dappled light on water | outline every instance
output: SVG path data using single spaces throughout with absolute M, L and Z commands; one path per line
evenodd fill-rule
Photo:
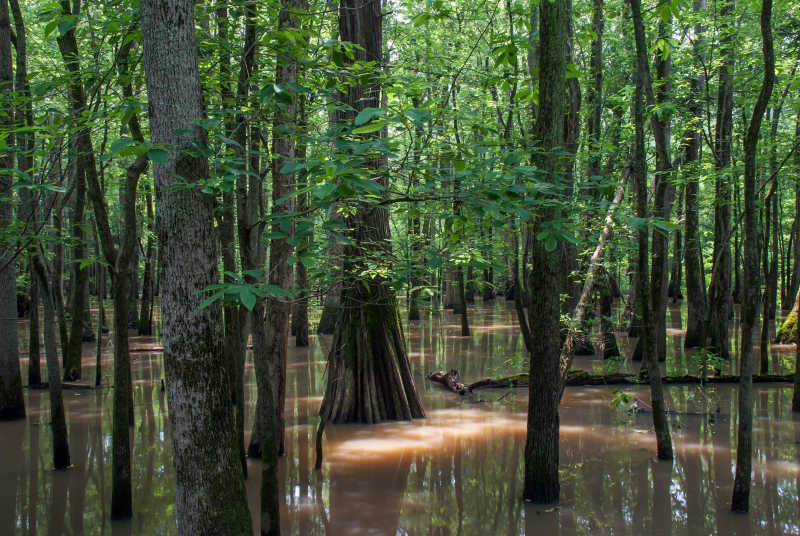
M 526 427 L 527 388 L 477 391 L 473 396 L 459 397 L 424 379 L 432 371 L 456 369 L 465 382 L 517 372 L 526 359 L 510 303 L 470 310 L 474 330 L 470 337 L 451 337 L 458 318 L 446 311 L 406 326 L 412 371 L 426 407 L 427 419 L 376 425 L 328 425 L 325 433 L 323 470 L 314 471 L 316 425 L 326 379 L 325 360 L 330 338 L 312 337 L 309 349 L 290 348 L 286 403 L 286 455 L 280 463 L 283 496 L 282 521 L 284 533 L 298 536 L 382 534 L 541 535 L 769 535 L 800 534 L 798 503 L 800 479 L 800 423 L 791 416 L 791 387 L 787 384 L 755 385 L 753 484 L 750 515 L 734 516 L 728 512 L 733 480 L 737 394 L 736 385 L 674 385 L 664 390 L 675 446 L 674 464 L 657 462 L 647 386 L 566 388 L 561 409 L 561 500 L 558 506 L 527 505 L 521 501 Z M 104 355 L 103 389 L 72 389 L 64 392 L 73 468 L 65 472 L 52 472 L 47 391 L 27 390 L 27 421 L 0 424 L 0 535 L 71 534 L 175 535 L 174 478 L 165 393 L 160 388 L 163 369 L 161 354 L 140 352 L 131 356 L 136 423 L 132 429 L 134 517 L 130 523 L 113 524 L 107 519 L 111 493 L 111 424 L 113 363 Z M 682 312 L 673 316 L 666 368 L 671 374 L 696 370 L 697 361 L 682 349 Z M 639 370 L 627 357 L 613 364 L 590 356 L 577 358 L 576 365 L 592 372 Z M 252 512 L 259 507 L 260 463 L 249 459 L 248 497 Z M 255 404 L 254 369 L 246 368 L 247 437 L 250 432 Z M 85 376 L 94 378 L 93 344 L 85 346 Z M 794 365 L 783 352 L 774 363 L 781 370 Z M 134 347 L 158 346 L 158 341 L 138 342 L 134 336 Z M 620 346 L 630 354 L 632 344 L 620 337 Z

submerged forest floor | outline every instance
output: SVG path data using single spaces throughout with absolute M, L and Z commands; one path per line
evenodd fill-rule
M 665 387 L 676 457 L 673 465 L 656 461 L 647 387 L 567 387 L 561 410 L 561 505 L 548 509 L 525 504 L 520 500 L 526 425 L 527 389 L 484 389 L 466 398 L 449 392 L 425 379 L 432 371 L 456 369 L 465 382 L 517 372 L 526 359 L 512 304 L 500 299 L 470 308 L 471 336 L 461 338 L 459 320 L 449 311 L 437 311 L 405 326 L 411 365 L 428 414 L 428 419 L 371 426 L 328 426 L 322 473 L 314 471 L 313 435 L 325 382 L 326 351 L 331 337 L 313 336 L 309 348 L 290 347 L 287 389 L 287 454 L 281 464 L 285 501 L 281 518 L 285 534 L 533 535 L 610 534 L 773 535 L 800 534 L 800 422 L 791 412 L 791 383 L 755 385 L 754 474 L 750 515 L 734 515 L 729 512 L 735 456 L 737 390 L 735 385 L 674 385 Z M 0 534 L 175 535 L 174 484 L 166 400 L 161 388 L 163 366 L 157 338 L 131 337 L 135 419 L 133 434 L 134 519 L 124 523 L 110 523 L 112 374 L 111 347 L 104 343 L 103 388 L 64 391 L 73 468 L 63 472 L 51 471 L 48 392 L 26 389 L 27 420 L 0 424 Z M 686 311 L 672 305 L 668 312 L 668 375 L 697 374 L 700 361 L 694 353 L 682 350 Z M 576 358 L 574 367 L 595 373 L 638 372 L 639 364 L 626 359 L 607 363 L 592 356 Z M 794 370 L 794 346 L 771 346 L 771 373 L 784 374 Z M 251 511 L 258 512 L 260 463 L 250 460 L 247 485 Z M 246 383 L 248 430 L 253 416 L 256 390 L 250 355 Z M 84 345 L 84 378 L 94 378 L 94 343 Z M 620 347 L 630 357 L 632 343 L 619 333 Z M 628 403 L 620 403 L 620 391 L 630 395 Z M 724 372 L 736 371 L 734 362 Z

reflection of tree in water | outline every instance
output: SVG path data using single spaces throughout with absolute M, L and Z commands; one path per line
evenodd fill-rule
M 329 499 L 328 503 L 329 517 L 328 535 L 366 533 L 395 534 L 400 527 L 400 516 L 411 466 L 411 456 L 403 454 L 349 461 L 337 461 L 330 463 L 328 468 L 329 482 Z M 328 432 L 330 444 L 334 444 L 343 431 L 333 425 Z M 365 475 L 369 475 L 369 479 L 364 479 Z

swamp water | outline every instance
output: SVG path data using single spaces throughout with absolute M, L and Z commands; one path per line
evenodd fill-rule
M 791 412 L 790 384 L 755 385 L 754 474 L 750 515 L 734 515 L 729 512 L 735 458 L 737 386 L 671 386 L 666 388 L 676 459 L 672 465 L 656 461 L 650 414 L 611 405 L 617 391 L 606 387 L 567 387 L 561 410 L 561 504 L 553 509 L 527 505 L 520 501 L 526 424 L 527 389 L 484 390 L 467 399 L 444 391 L 424 378 L 435 370 L 457 369 L 466 381 L 508 373 L 524 353 L 510 304 L 501 301 L 471 311 L 472 337 L 461 337 L 458 319 L 446 311 L 405 327 L 411 363 L 429 417 L 423 420 L 371 426 L 329 426 L 326 434 L 323 471 L 314 472 L 314 428 L 325 379 L 325 350 L 331 339 L 312 337 L 310 349 L 290 348 L 287 393 L 287 454 L 281 463 L 285 502 L 281 517 L 285 534 L 471 535 L 676 534 L 800 534 L 800 422 Z M 174 484 L 166 400 L 160 388 L 163 371 L 159 353 L 132 353 L 136 425 L 132 428 L 133 456 L 134 519 L 122 524 L 107 520 L 111 493 L 111 388 L 64 391 L 73 469 L 53 472 L 47 391 L 26 391 L 28 420 L 0 424 L 0 536 L 35 534 L 175 535 Z M 681 310 L 673 309 L 670 316 L 668 373 L 696 372 L 699 360 L 682 352 Z M 607 363 L 587 357 L 576 359 L 576 366 L 591 371 L 639 369 L 636 362 Z M 252 512 L 258 507 L 260 464 L 250 460 L 247 487 Z M 792 349 L 772 348 L 772 373 L 793 370 Z M 251 362 L 247 373 L 248 429 L 254 408 L 255 383 Z M 648 408 L 649 391 L 645 386 L 625 389 L 640 408 Z M 85 347 L 84 378 L 94 378 L 94 350 Z M 103 384 L 111 383 L 112 363 L 104 361 Z M 155 340 L 133 337 L 132 347 L 145 348 Z M 629 345 L 620 337 L 621 346 L 630 353 Z

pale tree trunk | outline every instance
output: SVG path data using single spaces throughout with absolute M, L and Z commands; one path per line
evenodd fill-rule
M 218 302 L 201 309 L 203 290 L 219 281 L 213 223 L 213 198 L 197 188 L 170 188 L 177 182 L 195 184 L 208 177 L 208 163 L 205 157 L 196 155 L 194 147 L 205 143 L 205 132 L 196 124 L 204 115 L 194 23 L 194 2 L 190 0 L 148 0 L 141 3 L 141 16 L 143 55 L 150 113 L 150 130 L 153 143 L 165 144 L 169 151 L 168 163 L 154 165 L 157 197 L 157 224 L 160 247 L 161 296 L 166 383 L 176 476 L 176 508 L 178 532 L 184 534 L 250 535 L 251 525 L 239 456 L 233 448 L 234 419 L 230 393 L 229 368 L 225 366 L 222 339 L 221 307 Z
M 771 26 L 772 0 L 763 0 L 760 19 L 764 64 L 763 82 L 759 96 L 754 107 L 744 142 L 744 259 L 744 285 L 743 289 L 741 363 L 738 411 L 739 415 L 736 468 L 731 507 L 734 512 L 748 512 L 752 466 L 753 400 L 752 387 L 753 357 L 753 332 L 757 318 L 760 287 L 758 217 L 756 186 L 756 154 L 761 123 L 774 86 L 775 64 Z

